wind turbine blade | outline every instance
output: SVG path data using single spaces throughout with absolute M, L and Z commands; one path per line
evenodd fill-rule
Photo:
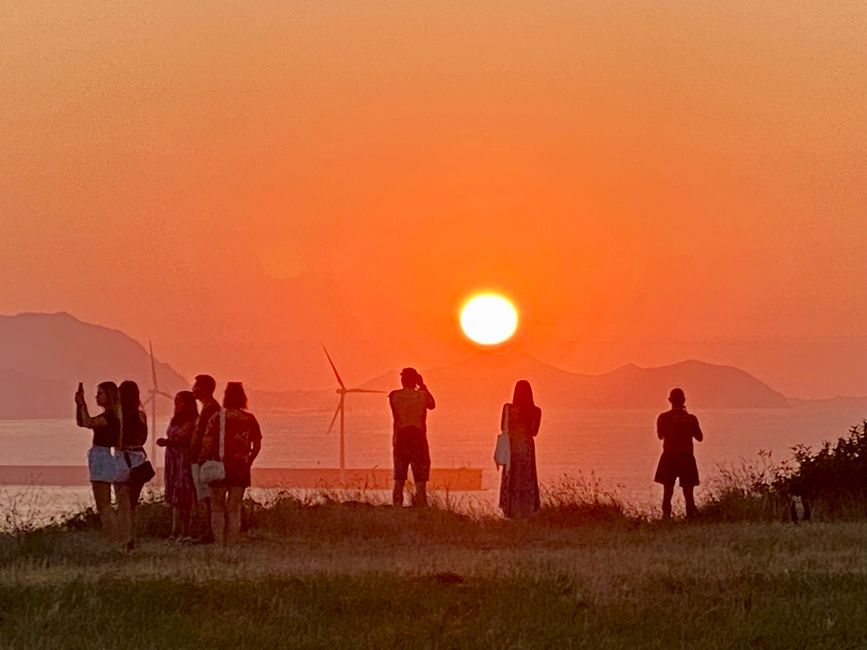
M 340 376 L 333 361 L 330 356 L 327 350 L 323 344 L 323 349 L 336 377 L 337 381 L 341 388 L 345 390 L 345 385 Z
M 150 356 L 152 375 L 152 385 L 155 391 L 158 390 L 156 369 L 155 366 L 155 360 L 153 350 L 152 342 L 149 340 L 149 346 Z
M 147 398 L 143 403 L 142 401 L 142 406 L 145 406 L 152 402 L 154 400 L 154 396 L 152 393 L 151 396 Z
M 174 396 L 166 392 L 157 390 L 155 393 L 170 399 L 174 399 Z
M 327 430 L 326 435 L 330 434 L 332 430 L 343 405 L 342 397 L 334 413 L 334 415 Z
M 350 393 L 370 393 L 385 394 L 389 392 L 387 391 L 379 390 L 363 389 L 356 388 L 354 389 L 349 389 L 345 392 Z

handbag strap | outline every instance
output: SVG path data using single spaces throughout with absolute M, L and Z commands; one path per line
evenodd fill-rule
M 226 409 L 220 409 L 220 417 L 219 440 L 219 460 L 222 461 L 224 456 L 225 433 L 226 421 Z

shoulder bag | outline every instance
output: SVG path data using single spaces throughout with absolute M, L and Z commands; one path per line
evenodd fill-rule
M 508 422 L 510 409 L 508 405 L 505 408 L 505 415 L 502 430 L 497 436 L 493 458 L 496 466 L 508 467 L 510 463 L 510 443 L 508 429 Z
M 219 415 L 219 451 L 218 460 L 208 460 L 202 463 L 200 470 L 200 479 L 202 483 L 209 484 L 224 480 L 226 476 L 225 471 L 225 466 L 223 460 L 224 454 L 226 415 L 225 409 L 221 409 Z

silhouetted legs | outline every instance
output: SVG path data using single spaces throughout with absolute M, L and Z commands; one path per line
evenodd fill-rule
M 427 499 L 426 482 L 419 480 L 416 484 L 416 491 L 413 497 L 412 502 L 413 507 L 427 507 Z M 393 496 L 393 505 L 399 507 L 403 506 L 404 501 L 405 481 L 398 481 L 394 481 Z
M 191 510 L 190 506 L 176 506 L 172 508 L 172 529 L 170 537 L 179 539 L 184 538 L 189 536 L 190 520 L 190 516 Z
M 404 495 L 405 481 L 403 480 L 394 480 L 393 497 L 393 505 L 399 507 L 403 506 Z
M 245 487 L 212 487 L 211 508 L 211 527 L 216 542 L 226 545 L 231 545 L 237 543 L 240 537 L 241 513 L 241 508 Z
M 697 513 L 694 496 L 694 486 L 683 486 L 682 488 L 684 495 L 686 511 L 686 515 L 688 519 L 692 519 Z
M 662 507 L 663 519 L 670 519 L 672 512 L 672 501 L 675 485 L 672 483 L 663 485 L 663 500 Z M 691 520 L 697 513 L 697 509 L 694 496 L 694 486 L 682 486 L 684 497 L 687 518 Z
M 99 481 L 92 481 L 92 489 L 97 511 L 100 521 L 102 533 L 108 541 L 114 541 L 116 533 L 116 521 L 115 512 L 112 508 L 111 499 L 111 483 Z
M 130 550 L 134 548 L 133 527 L 133 518 L 130 491 L 130 482 L 124 482 L 115 484 L 115 489 L 117 504 L 117 539 L 123 548 Z
M 662 507 L 663 519 L 670 519 L 672 512 L 672 501 L 674 490 L 674 483 L 669 484 L 664 484 L 663 499 Z
M 413 503 L 414 507 L 427 507 L 426 481 L 418 481 L 416 484 L 416 492 L 414 496 Z

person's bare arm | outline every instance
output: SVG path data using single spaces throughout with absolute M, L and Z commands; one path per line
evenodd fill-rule
M 530 428 L 531 435 L 535 437 L 538 433 L 540 428 L 541 416 L 541 409 L 536 408 L 531 425 L 531 430 Z
M 664 440 L 665 436 L 665 433 L 663 425 L 663 418 L 661 414 L 657 420 L 657 435 L 660 440 Z
M 95 417 L 90 417 L 88 411 L 87 405 L 84 402 L 77 405 L 77 424 L 79 427 L 93 429 L 95 428 L 108 426 L 108 419 L 102 414 Z
M 419 376 L 419 390 L 423 391 L 426 395 L 427 401 L 427 409 L 431 410 L 435 409 L 436 405 L 435 400 L 431 393 L 427 387 L 424 383 L 420 375 Z
M 703 433 L 700 428 L 699 422 L 697 417 L 693 416 L 694 424 L 695 425 L 693 435 L 696 441 L 701 442 L 703 441 Z
M 252 465 L 259 454 L 261 449 L 261 430 L 258 422 L 254 416 L 252 422 L 254 428 L 248 465 Z

